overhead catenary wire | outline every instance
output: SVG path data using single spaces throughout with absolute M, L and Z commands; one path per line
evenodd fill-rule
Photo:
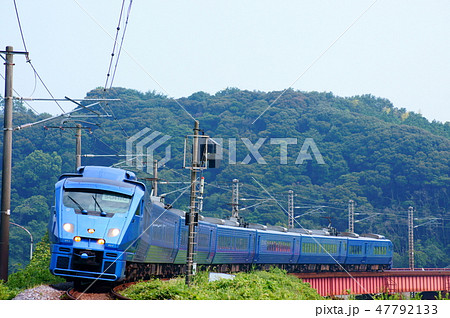
M 29 57 L 29 52 L 27 48 L 23 30 L 22 27 L 19 14 L 18 9 L 16 2 L 16 0 L 14 0 L 14 6 L 18 24 L 21 37 L 25 51 L 27 52 L 26 57 L 26 61 L 31 67 L 34 73 L 36 79 L 36 77 L 37 77 L 45 89 L 48 93 L 53 99 L 62 112 L 65 113 L 65 111 L 61 106 L 55 99 L 53 95 L 39 74 L 31 61 Z
M 22 28 L 20 19 L 16 2 L 16 0 L 13 0 L 16 16 L 18 23 L 19 30 L 21 35 L 21 37 L 25 51 L 28 52 L 24 36 Z M 28 57 L 27 58 L 28 60 Z
M 369 216 L 357 221 L 360 222 L 367 219 L 371 219 L 376 216 L 378 216 L 384 219 L 395 218 L 396 220 L 400 220 L 404 221 L 407 219 L 406 210 L 389 211 L 385 211 L 371 208 L 370 210 L 366 210 L 360 209 L 355 211 L 362 215 L 367 215 Z M 323 209 L 329 209 L 343 212 L 347 213 L 348 207 L 343 206 L 341 207 L 337 205 L 330 205 L 329 203 L 322 200 L 313 200 L 301 197 L 297 194 L 296 196 L 300 197 L 304 203 L 309 204 L 319 205 Z M 286 193 L 272 193 L 278 198 L 283 198 Z M 401 221 L 398 225 L 404 225 Z M 338 216 L 340 215 L 338 212 Z
M 348 207 L 343 205 L 341 206 L 334 204 L 328 204 L 330 203 L 322 200 L 312 200 L 308 198 L 303 197 L 297 194 L 295 195 L 300 198 L 301 198 L 303 202 L 307 203 L 318 204 L 323 205 L 325 209 L 326 208 L 334 210 L 347 211 Z M 390 211 L 392 212 L 371 208 L 370 210 L 359 209 L 355 209 L 355 212 L 363 213 L 365 214 L 376 213 L 383 214 L 384 216 L 393 215 L 391 216 L 401 217 L 403 217 L 397 213 L 405 213 L 408 211 L 404 210 Z
M 295 80 L 291 83 L 289 87 L 283 90 L 273 102 L 266 108 L 263 111 L 252 123 L 253 124 L 262 116 L 291 88 L 318 62 L 344 35 L 371 9 L 375 4 L 378 0 L 374 0 L 371 5 L 364 10 L 338 37 L 315 59 L 313 61 Z
M 149 225 L 139 234 L 139 236 L 126 247 L 123 252 L 120 253 L 108 267 L 104 269 L 103 273 L 107 272 L 110 267 L 125 253 L 147 232 L 158 220 L 158 219 L 162 217 L 169 208 L 170 207 L 174 205 L 184 194 L 187 190 L 187 187 L 183 192 L 179 194 L 177 198 L 172 202 L 172 204 L 167 205 L 162 213 Z M 86 287 L 86 288 L 79 297 L 80 298 L 82 294 L 83 294 L 92 287 L 99 278 L 95 278 L 92 283 Z M 189 186 L 190 187 L 192 186 L 192 182 Z
M 30 105 L 27 101 L 22 99 L 22 100 L 36 115 L 40 115 L 40 113 Z M 21 95 L 13 88 L 14 93 L 18 96 L 21 97 Z M 0 73 L 0 78 L 1 76 L 3 80 L 6 80 L 3 74 Z
M 121 28 L 120 28 L 124 10 L 125 0 L 123 0 L 122 3 L 119 16 L 119 20 L 116 29 L 116 34 L 113 40 L 113 47 L 107 73 L 104 87 L 103 92 L 106 93 L 108 86 L 109 81 L 109 89 L 113 88 L 112 87 L 116 72 L 124 40 L 132 5 L 132 0 L 130 2 L 128 8 L 127 13 L 124 30 L 123 31 L 121 40 L 120 45 L 118 42 L 119 35 Z M 118 124 L 124 136 L 128 138 L 129 136 L 116 116 L 113 110 L 107 102 L 105 105 L 111 113 L 114 119 Z M 111 71 L 114 60 L 115 57 L 115 63 L 113 75 L 110 82 Z M 118 43 L 119 45 L 118 53 L 116 55 L 116 46 Z M 77 1 L 75 1 L 80 7 L 81 7 Z
M 110 74 L 112 66 L 114 60 L 115 52 L 116 47 L 120 29 L 120 25 L 123 13 L 124 3 L 125 5 L 125 0 L 123 0 L 122 3 L 120 12 L 118 25 L 116 29 L 116 33 L 115 38 L 113 42 L 113 47 L 110 60 L 108 69 L 105 82 L 104 89 L 105 90 L 106 90 L 110 76 Z
M 33 93 L 36 87 L 36 78 L 38 78 L 41 83 L 48 93 L 52 98 L 52 99 L 58 106 L 65 115 L 65 111 L 58 102 L 58 101 L 54 96 L 37 71 L 30 58 L 28 53 L 26 56 L 26 60 L 30 65 L 34 73 L 35 79 L 35 87 Z M 17 6 L 16 1 L 14 0 L 14 5 L 18 24 L 20 32 L 21 37 L 25 51 L 28 52 L 24 34 Z M 128 135 L 121 124 L 118 121 L 119 126 L 126 137 L 128 137 Z M 109 108 L 115 120 L 118 120 L 114 113 L 110 106 Z M 132 0 L 130 0 L 130 6 L 128 11 L 127 20 L 130 12 Z M 26 103 L 29 107 L 37 113 L 39 113 L 27 103 Z M 106 144 L 98 138 L 97 139 L 106 145 Z M 105 113 L 108 113 L 105 111 L 104 109 Z M 112 147 L 107 146 L 110 148 Z M 125 2 L 125 0 L 122 1 Z M 117 62 L 116 65 L 117 68 Z
M 327 249 L 325 249 L 319 241 L 313 236 L 311 237 L 320 248 L 333 259 L 338 266 L 352 279 L 364 290 L 365 290 L 364 286 L 363 286 L 343 267 L 341 263 L 340 263 L 329 253 Z M 252 178 L 263 190 L 270 198 L 274 200 L 285 213 L 288 214 L 287 210 L 281 205 L 265 187 L 263 187 L 261 183 L 257 181 L 253 176 Z M 294 222 L 296 222 L 302 229 L 306 231 L 306 229 L 295 219 L 294 218 Z
M 24 48 L 24 49 L 27 53 L 28 51 L 24 37 L 20 19 L 16 2 L 16 0 L 13 1 L 15 10 L 16 16 L 18 23 L 19 30 Z M 32 92 L 30 95 L 32 96 L 34 93 L 36 89 L 37 85 L 37 77 L 35 71 L 34 73 L 35 80 L 34 83 L 34 87 Z M 37 113 L 28 103 L 27 104 L 31 109 Z M 26 59 L 27 57 L 27 61 L 29 61 L 29 58 L 27 54 Z M 16 91 L 14 89 L 14 92 L 18 95 Z
M 117 68 L 121 53 L 128 24 L 129 18 L 131 12 L 132 0 L 130 0 L 129 6 L 127 12 L 125 23 L 119 48 L 116 59 L 116 63 L 115 63 L 113 75 L 112 74 L 110 85 L 110 89 L 112 86 L 114 81 Z M 123 6 L 122 4 L 122 8 L 121 13 L 122 15 Z M 118 31 L 120 27 L 120 26 L 118 26 Z M 120 25 L 120 19 L 119 21 L 119 25 Z
M 156 83 L 161 90 L 168 96 L 170 96 L 170 95 L 166 89 L 150 74 L 142 64 L 138 62 L 134 56 L 130 54 L 127 50 L 123 49 L 123 50 L 131 59 L 152 81 Z M 112 39 L 114 39 L 114 37 L 110 35 L 100 23 L 76 0 L 73 0 L 86 15 L 96 24 Z M 175 102 L 192 120 L 197 121 L 193 115 L 187 111 L 185 107 L 176 99 L 172 98 Z
M 191 187 L 190 183 L 188 186 L 178 189 L 165 193 L 161 194 L 160 197 L 164 197 L 170 194 L 175 193 L 180 191 L 184 191 Z M 198 181 L 198 178 L 197 179 Z

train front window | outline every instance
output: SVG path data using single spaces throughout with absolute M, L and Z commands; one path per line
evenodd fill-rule
M 77 212 L 102 215 L 121 213 L 126 213 L 129 209 L 131 201 L 131 197 L 129 196 L 113 192 L 99 190 L 77 189 L 65 189 L 63 197 L 63 205 L 68 208 L 73 208 Z

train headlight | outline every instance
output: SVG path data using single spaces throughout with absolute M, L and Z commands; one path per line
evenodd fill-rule
M 74 239 L 75 242 L 80 242 L 81 241 L 81 237 L 79 236 L 75 236 Z
M 105 240 L 103 239 L 98 239 L 97 242 L 98 244 L 103 245 L 105 244 Z
M 70 223 L 65 223 L 64 225 L 63 223 L 63 228 L 66 232 L 73 233 L 74 231 L 74 225 Z
M 93 234 L 95 231 L 95 229 L 90 228 L 86 230 L 88 231 L 87 232 L 91 234 Z
M 110 237 L 115 237 L 119 235 L 120 234 L 120 230 L 116 228 L 111 228 L 113 229 L 109 229 L 107 236 Z

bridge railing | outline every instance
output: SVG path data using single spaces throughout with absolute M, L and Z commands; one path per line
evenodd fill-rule
M 414 268 L 414 271 L 450 271 L 450 268 Z M 389 271 L 407 271 L 412 270 L 409 268 L 393 268 Z

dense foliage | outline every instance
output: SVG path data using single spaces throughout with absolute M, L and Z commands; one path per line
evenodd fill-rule
M 170 182 L 189 182 L 188 170 L 182 169 L 184 136 L 192 133 L 193 123 L 191 115 L 200 121 L 200 128 L 224 145 L 223 160 L 219 168 L 206 170 L 203 175 L 207 181 L 203 211 L 204 215 L 224 218 L 230 216 L 231 184 L 236 177 L 240 182 L 241 207 L 240 215 L 248 222 L 287 226 L 287 192 L 292 189 L 295 193 L 297 221 L 296 227 L 319 228 L 327 226 L 329 221 L 340 231 L 348 230 L 347 209 L 349 199 L 356 201 L 356 233 L 373 232 L 385 235 L 395 243 L 395 267 L 407 267 L 407 208 L 412 205 L 415 209 L 415 242 L 417 267 L 444 267 L 450 264 L 448 220 L 450 176 L 450 123 L 429 122 L 419 114 L 396 108 L 387 100 L 369 95 L 341 98 L 329 93 L 287 91 L 279 98 L 281 92 L 254 92 L 230 88 L 212 95 L 202 92 L 176 100 L 151 92 L 143 93 L 125 88 L 114 88 L 105 92 L 100 88 L 87 93 L 88 98 L 121 98 L 118 102 L 103 103 L 92 109 L 113 116 L 108 119 L 88 119 L 97 125 L 82 124 L 92 128 L 92 133 L 84 129 L 82 149 L 83 154 L 110 155 L 126 155 L 126 140 L 146 127 L 152 132 L 161 132 L 149 145 L 165 135 L 171 137 L 155 150 L 155 158 L 160 159 L 166 156 L 166 147 L 170 146 L 170 159 L 160 170 L 160 178 Z M 53 201 L 53 186 L 60 172 L 73 172 L 75 163 L 75 145 L 74 130 L 44 129 L 40 126 L 14 132 L 12 220 L 30 229 L 36 240 L 43 235 Z M 11 227 L 11 271 L 20 268 L 26 263 L 29 248 L 27 235 L 22 229 Z M 37 121 L 49 115 L 44 114 L 36 116 L 19 103 L 15 105 L 14 125 Z M 124 157 L 83 158 L 83 164 L 125 167 Z M 166 201 L 180 208 L 188 208 L 188 192 L 177 191 L 166 196 Z M 171 183 L 160 186 L 160 194 L 182 189 L 185 184 Z M 307 140 L 313 140 L 325 163 L 320 165 L 311 146 L 301 150 Z M 126 168 L 137 172 L 140 177 L 152 177 L 134 164 Z M 282 152 L 279 138 L 289 138 L 286 152 Z M 261 156 L 259 164 L 249 148 L 252 144 Z M 74 119 L 70 119 L 61 126 L 74 126 Z M 235 158 L 232 150 L 235 144 Z
M 303 283 L 300 279 L 287 275 L 284 271 L 275 268 L 269 271 L 258 271 L 247 273 L 239 273 L 232 279 L 224 279 L 208 282 L 208 272 L 199 272 L 194 278 L 192 285 L 188 287 L 185 283 L 184 278 L 178 278 L 167 281 L 157 280 L 157 279 L 135 284 L 120 293 L 129 298 L 137 300 L 162 300 L 166 299 L 177 300 L 312 300 L 323 299 L 316 290 L 311 288 L 308 283 Z

